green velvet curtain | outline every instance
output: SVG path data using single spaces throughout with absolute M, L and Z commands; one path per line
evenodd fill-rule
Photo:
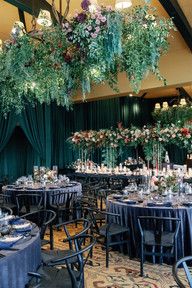
M 16 126 L 10 139 L 8 143 L 1 153 L 0 154 L 0 178 L 2 182 L 9 180 L 9 182 L 11 182 L 22 175 L 24 175 L 31 174 L 33 165 L 36 163 L 40 163 L 38 157 L 38 155 L 29 142 L 26 137 L 23 131 L 20 127 Z
M 154 108 L 154 101 L 147 99 L 125 97 L 117 98 L 77 104 L 73 105 L 73 110 L 67 111 L 62 107 L 58 107 L 54 102 L 50 105 L 38 105 L 34 107 L 27 107 L 25 111 L 20 115 L 11 114 L 7 119 L 1 118 L 0 123 L 0 179 L 6 176 L 13 182 L 19 176 L 32 173 L 33 165 L 43 165 L 50 167 L 53 165 L 58 165 L 60 169 L 66 167 L 79 157 L 77 151 L 73 151 L 68 143 L 66 143 L 66 139 L 70 136 L 72 132 L 89 129 L 99 129 L 103 128 L 116 127 L 119 121 L 126 127 L 133 125 L 141 127 L 153 121 L 151 113 Z M 136 152 L 134 148 L 129 148 L 124 150 L 120 161 L 130 156 L 135 156 Z M 170 154 L 171 161 L 179 162 L 174 160 L 178 157 L 178 152 Z M 96 151 L 93 160 L 100 159 L 101 155 Z M 21 127 L 18 133 L 18 127 L 13 131 L 17 124 Z
M 0 152 L 2 151 L 8 142 L 11 136 L 16 125 L 16 119 L 14 114 L 9 114 L 6 119 L 2 116 L 1 115 L 0 122 Z
M 40 164 L 43 165 L 50 167 L 51 163 L 52 140 L 51 133 L 52 133 L 51 124 L 51 106 L 43 105 L 38 105 L 35 107 L 27 107 L 22 113 L 19 117 L 19 121 L 20 125 L 29 141 L 38 154 L 40 158 Z

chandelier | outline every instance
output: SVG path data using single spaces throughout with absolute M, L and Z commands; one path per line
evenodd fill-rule
M 155 111 L 165 111 L 169 109 L 176 108 L 192 107 L 192 97 L 186 93 L 184 89 L 182 88 L 177 88 L 177 89 L 179 93 L 177 97 L 172 99 L 169 102 L 165 101 L 162 103 L 162 107 L 160 103 L 156 103 L 155 106 Z

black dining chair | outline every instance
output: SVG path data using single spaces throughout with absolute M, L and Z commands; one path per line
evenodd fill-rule
M 63 229 L 63 240 L 62 238 L 63 247 L 59 249 L 51 251 L 46 250 L 42 252 L 42 259 L 43 263 L 47 263 L 49 261 L 53 259 L 60 258 L 62 258 L 68 255 L 70 255 L 74 252 L 72 242 L 71 242 L 74 237 L 82 236 L 87 234 L 91 226 L 91 222 L 87 220 L 82 218 L 83 219 L 76 219 L 72 220 L 56 225 L 56 227 L 62 227 Z M 74 231 L 74 227 L 78 226 L 76 224 L 80 225 L 81 229 L 79 227 L 77 231 Z M 67 245 L 69 247 L 66 247 L 66 243 Z
M 39 210 L 34 212 L 33 212 L 23 215 L 22 218 L 26 219 L 34 223 L 40 228 L 40 232 L 41 246 L 43 246 L 49 244 L 50 244 L 50 248 L 52 251 L 54 247 L 53 228 L 53 222 L 56 217 L 56 213 L 54 211 L 50 210 Z M 45 239 L 45 233 L 47 233 L 48 231 L 49 230 L 49 239 Z
M 182 258 L 177 261 L 173 266 L 173 276 L 177 284 L 180 288 L 185 288 L 189 287 L 192 288 L 192 256 L 188 256 L 183 258 Z
M 117 224 L 119 222 L 120 216 L 119 214 L 112 213 L 104 211 L 101 211 L 98 209 L 87 208 L 88 212 L 87 219 L 91 221 L 91 228 L 90 230 L 92 235 L 95 235 L 97 242 L 103 244 L 106 250 L 106 266 L 108 269 L 109 265 L 109 253 L 110 247 L 116 246 L 121 248 L 121 252 L 123 252 L 123 248 L 124 244 L 126 244 L 128 253 L 130 256 L 130 252 L 129 250 L 130 246 L 129 242 L 130 238 L 130 229 L 127 227 Z M 105 216 L 105 224 L 104 224 L 100 226 L 98 224 L 98 217 L 96 217 L 100 214 Z
M 39 191 L 38 191 L 27 193 L 20 193 L 16 195 L 17 213 L 19 215 L 25 215 L 23 214 L 34 212 L 39 210 L 44 209 L 43 196 L 43 191 L 41 190 Z
M 0 208 L 3 214 L 5 214 L 12 215 L 13 213 L 12 209 L 8 207 L 4 206 L 0 206 Z
M 180 226 L 180 219 L 176 218 L 163 217 L 143 216 L 138 216 L 138 222 L 141 239 L 140 248 L 140 273 L 142 277 L 144 274 L 144 266 L 145 256 L 152 256 L 153 261 L 155 264 L 156 257 L 159 257 L 161 265 L 163 262 L 163 257 L 172 258 L 177 262 L 177 243 L 178 233 Z
M 17 213 L 17 208 L 16 201 L 14 193 L 13 193 L 9 191 L 5 191 L 1 196 L 1 205 L 11 209 L 12 210 L 14 215 L 18 214 Z
M 50 209 L 56 212 L 56 219 L 55 224 L 59 224 L 70 219 L 70 217 L 73 218 L 77 218 L 77 211 L 75 210 L 77 199 L 77 192 L 75 191 L 68 191 L 56 190 L 52 190 L 54 191 L 49 191 L 48 196 L 48 200 Z
M 37 273 L 28 273 L 32 278 L 29 283 L 27 287 L 30 288 L 62 288 L 85 288 L 84 272 L 84 268 L 89 256 L 91 250 L 96 242 L 93 236 L 87 235 L 79 235 L 68 239 L 73 246 L 73 253 L 64 257 L 59 259 L 60 258 L 53 259 L 45 265 L 43 265 L 38 269 Z M 86 246 L 81 245 L 86 241 Z

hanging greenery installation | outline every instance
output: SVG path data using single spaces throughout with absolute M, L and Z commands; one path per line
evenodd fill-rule
M 152 72 L 161 80 L 166 81 L 161 75 L 159 69 L 159 62 L 161 55 L 167 52 L 169 46 L 168 39 L 170 32 L 174 27 L 172 20 L 160 18 L 156 13 L 155 9 L 145 3 L 145 0 L 143 6 L 137 6 L 130 10 L 126 11 L 120 11 L 114 10 L 110 7 L 99 7 L 93 12 L 89 11 L 89 1 L 83 0 L 82 5 L 83 10 L 79 13 L 76 13 L 72 19 L 63 18 L 62 23 L 47 27 L 37 32 L 26 33 L 23 26 L 17 23 L 11 36 L 10 40 L 4 42 L 0 47 L 0 106 L 1 110 L 5 115 L 13 109 L 18 113 L 22 111 L 26 105 L 34 105 L 38 102 L 48 104 L 52 101 L 56 101 L 58 105 L 61 105 L 69 108 L 73 101 L 73 96 L 81 89 L 83 100 L 91 90 L 92 84 L 107 83 L 115 90 L 118 91 L 118 72 L 126 72 L 128 78 L 131 86 L 134 92 L 138 93 L 142 81 L 148 72 Z

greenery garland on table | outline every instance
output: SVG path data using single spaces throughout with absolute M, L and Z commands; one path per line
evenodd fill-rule
M 75 132 L 69 139 L 68 137 L 68 142 L 75 148 L 82 150 L 90 151 L 100 147 L 107 162 L 109 162 L 107 154 L 111 148 L 116 149 L 116 154 L 117 156 L 117 151 L 121 151 L 122 148 L 126 146 L 135 146 L 142 145 L 144 149 L 145 156 L 147 161 L 153 160 L 159 165 L 162 159 L 165 149 L 168 144 L 174 144 L 181 148 L 186 148 L 187 152 L 190 153 L 192 152 L 192 124 L 185 127 L 178 126 L 180 125 L 171 124 L 163 126 L 159 123 L 156 124 L 156 126 L 144 126 L 143 128 L 131 127 L 130 129 L 122 127 L 121 122 L 116 129 L 101 129 L 97 131 L 92 130 Z M 87 153 L 88 157 L 89 159 L 89 153 Z
M 113 89 L 118 90 L 118 72 L 125 71 L 130 82 L 132 89 L 138 93 L 142 81 L 148 72 L 155 74 L 159 79 L 164 80 L 159 71 L 159 62 L 161 55 L 167 52 L 169 46 L 168 39 L 170 32 L 174 27 L 172 20 L 161 18 L 155 14 L 155 9 L 149 5 L 139 6 L 125 12 L 116 11 L 109 7 L 98 7 L 98 10 L 94 12 L 89 12 L 89 0 L 83 0 L 82 5 L 83 11 L 75 14 L 74 18 L 65 21 L 60 25 L 45 28 L 38 32 L 26 33 L 21 23 L 16 23 L 10 40 L 4 42 L 0 47 L 0 106 L 2 111 L 5 115 L 12 109 L 19 113 L 23 110 L 26 104 L 35 105 L 36 102 L 45 103 L 49 103 L 54 100 L 60 105 L 69 108 L 72 102 L 73 95 L 77 93 L 78 89 L 82 90 L 83 97 L 92 90 L 90 85 L 107 82 Z

